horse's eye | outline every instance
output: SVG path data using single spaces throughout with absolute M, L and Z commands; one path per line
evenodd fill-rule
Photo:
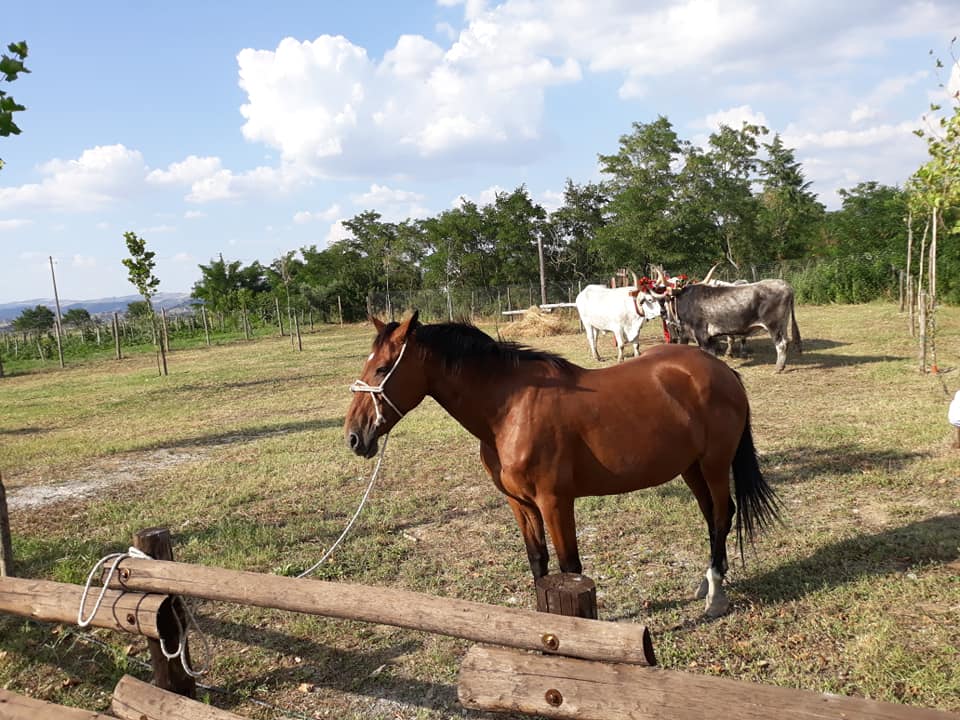
M 389 371 L 390 367 L 390 366 L 385 365 L 380 367 L 376 370 L 376 374 L 381 375 L 385 374 Z

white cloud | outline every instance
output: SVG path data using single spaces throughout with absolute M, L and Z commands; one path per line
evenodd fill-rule
M 25 207 L 55 211 L 94 211 L 121 199 L 128 199 L 141 189 L 146 168 L 141 153 L 118 144 L 109 146 L 98 146 L 86 150 L 76 159 L 70 160 L 54 159 L 40 166 L 38 170 L 45 177 L 38 183 L 25 184 L 18 187 L 0 188 L 0 210 Z
M 423 195 L 415 192 L 400 190 L 377 184 L 372 184 L 369 191 L 365 193 L 351 196 L 351 200 L 358 206 L 375 207 L 387 205 L 418 202 L 424 199 Z
M 455 208 L 459 208 L 467 201 L 472 202 L 482 207 L 494 203 L 498 194 L 506 192 L 503 188 L 498 185 L 493 185 L 483 190 L 476 196 L 472 196 L 468 194 L 462 194 L 458 196 L 451 202 L 451 206 Z
M 851 123 L 856 124 L 862 121 L 876 118 L 879 114 L 878 110 L 865 104 L 860 104 L 851 111 L 850 118 Z
M 769 128 L 769 124 L 764 113 L 755 111 L 748 105 L 742 105 L 706 115 L 701 125 L 711 130 L 719 130 L 720 126 L 724 125 L 734 129 L 740 129 L 744 122 Z
M 0 232 L 11 231 L 26 227 L 33 224 L 33 220 L 16 218 L 12 219 L 0 220 Z
M 338 241 L 352 237 L 352 234 L 343 224 L 344 217 L 331 223 L 324 239 L 324 244 L 328 246 Z
M 177 228 L 174 226 L 167 224 L 162 224 L 158 225 L 150 226 L 141 229 L 140 232 L 145 235 L 164 234 L 176 232 Z
M 882 124 L 857 130 L 832 129 L 820 132 L 803 132 L 794 127 L 789 127 L 783 134 L 783 140 L 787 146 L 802 150 L 814 148 L 835 149 L 843 149 L 873 147 L 884 147 L 910 138 L 921 123 L 919 119 L 893 124 Z
M 71 265 L 76 268 L 93 268 L 97 266 L 97 262 L 95 257 L 78 254 L 73 254 Z
M 543 206 L 548 213 L 551 213 L 563 206 L 565 201 L 564 196 L 564 192 L 560 191 L 545 190 L 541 194 L 539 198 L 536 202 Z
M 183 214 L 184 219 L 196 219 L 206 217 L 206 213 L 198 210 L 188 210 Z
M 508 0 L 495 5 L 471 0 L 439 0 L 443 7 L 461 6 L 465 14 L 459 32 L 445 21 L 436 24 L 436 41 L 417 35 L 403 35 L 378 59 L 345 37 L 324 35 L 306 42 L 287 37 L 273 50 L 244 49 L 237 56 L 241 88 L 248 94 L 242 109 L 244 137 L 279 150 L 283 162 L 300 168 L 304 173 L 331 177 L 386 177 L 402 172 L 414 176 L 428 165 L 432 173 L 448 171 L 450 166 L 492 162 L 524 163 L 543 150 L 545 95 L 549 88 L 581 82 L 585 73 L 613 75 L 623 100 L 647 97 L 681 79 L 685 89 L 743 87 L 743 94 L 730 90 L 727 96 L 759 107 L 772 96 L 810 87 L 811 104 L 823 103 L 845 67 L 882 57 L 886 44 L 960 22 L 957 5 L 934 1 L 917 4 L 884 3 L 868 14 L 852 4 L 816 5 L 789 3 L 772 12 L 754 0 L 683 0 L 667 3 L 640 3 L 612 0 L 585 3 Z M 923 73 L 884 80 L 869 97 L 845 98 L 848 116 L 862 122 Z M 770 125 L 764 114 L 744 106 L 752 115 L 724 119 L 736 128 L 743 119 Z M 771 68 L 786 68 L 775 81 L 764 80 L 763 73 Z
M 182 161 L 169 164 L 167 170 L 153 170 L 146 177 L 147 182 L 158 184 L 191 184 L 216 173 L 221 169 L 221 160 L 217 157 L 200 157 L 191 155 Z
M 341 207 L 337 204 L 332 204 L 328 209 L 317 212 L 305 211 L 300 211 L 294 214 L 293 219 L 294 223 L 299 224 L 305 224 L 317 221 L 331 221 L 338 217 L 341 213 Z
M 275 168 L 262 166 L 240 173 L 235 173 L 230 170 L 222 169 L 207 177 L 199 179 L 192 183 L 190 191 L 186 197 L 187 202 L 200 203 L 238 198 L 252 193 L 267 192 L 284 192 L 298 184 L 306 176 L 285 164 Z
M 173 262 L 178 263 L 194 263 L 194 256 L 187 252 L 178 252 L 172 258 Z

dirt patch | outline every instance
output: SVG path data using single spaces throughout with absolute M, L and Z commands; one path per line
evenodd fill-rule
M 93 496 L 105 488 L 147 478 L 159 472 L 184 463 L 198 460 L 209 454 L 210 448 L 177 449 L 165 449 L 127 454 L 102 460 L 69 472 L 70 477 L 62 482 L 47 485 L 42 477 L 29 484 L 7 490 L 7 504 L 10 509 L 33 509 L 61 502 L 82 500 Z

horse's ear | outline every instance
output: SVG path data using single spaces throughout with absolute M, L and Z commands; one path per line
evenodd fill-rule
M 402 323 L 398 329 L 397 334 L 404 341 L 406 341 L 411 331 L 415 330 L 419 324 L 418 320 L 419 312 L 418 310 L 414 310 L 410 317 Z
M 385 324 L 377 318 L 371 315 L 372 316 L 368 316 L 370 321 L 375 327 L 378 334 L 385 328 Z

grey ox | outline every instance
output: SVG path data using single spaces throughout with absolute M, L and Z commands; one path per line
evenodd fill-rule
M 639 357 L 639 332 L 645 320 L 659 317 L 661 312 L 659 302 L 654 298 L 640 291 L 635 280 L 635 286 L 611 288 L 600 285 L 587 285 L 576 297 L 576 306 L 587 336 L 589 347 L 596 360 L 601 361 L 597 348 L 597 338 L 600 332 L 611 332 L 616 340 L 619 362 L 623 362 L 623 349 L 625 344 L 632 343 L 634 347 L 634 355 Z
M 781 372 L 785 367 L 788 341 L 791 337 L 798 352 L 802 352 L 802 342 L 794 311 L 794 291 L 787 282 L 777 278 L 739 285 L 716 286 L 704 284 L 692 284 L 676 290 L 653 294 L 664 302 L 671 331 L 681 343 L 694 340 L 704 349 L 717 354 L 717 338 L 724 336 L 746 336 L 757 330 L 765 330 L 770 334 L 777 352 L 776 371 Z

